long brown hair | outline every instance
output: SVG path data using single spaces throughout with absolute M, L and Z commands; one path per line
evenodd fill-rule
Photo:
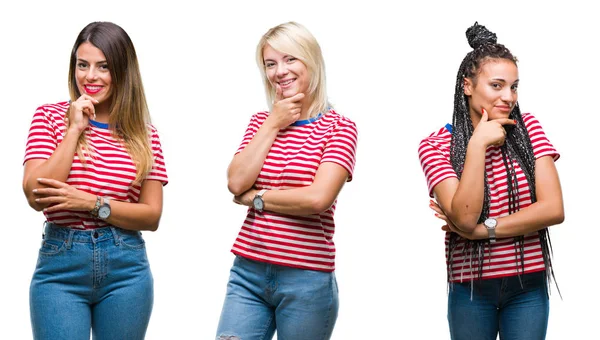
M 116 138 L 122 141 L 136 166 L 136 176 L 135 183 L 140 183 L 151 169 L 153 162 L 153 156 L 149 136 L 148 124 L 150 124 L 150 118 L 135 49 L 129 35 L 119 26 L 110 22 L 92 22 L 81 31 L 76 40 L 71 53 L 68 85 L 72 102 L 78 99 L 81 95 L 76 82 L 76 73 L 77 51 L 81 43 L 88 42 L 103 52 L 106 58 L 113 86 L 112 87 L 109 121 L 109 126 Z M 84 133 L 79 138 L 78 156 L 84 162 L 83 150 L 89 151 Z

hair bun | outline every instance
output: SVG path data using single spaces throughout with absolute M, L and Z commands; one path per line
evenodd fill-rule
M 485 44 L 496 44 L 497 40 L 497 37 L 495 33 L 489 31 L 486 27 L 475 22 L 475 24 L 467 29 L 466 34 L 468 41 L 469 45 L 474 49 L 475 49 Z

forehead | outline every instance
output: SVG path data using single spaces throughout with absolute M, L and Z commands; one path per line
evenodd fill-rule
M 283 58 L 289 54 L 287 54 L 279 51 L 275 49 L 268 44 L 265 44 L 264 48 L 263 49 L 263 59 L 267 60 L 268 59 L 279 59 Z
M 76 51 L 77 58 L 80 58 L 88 60 L 88 61 L 93 60 L 104 60 L 106 59 L 104 53 L 98 48 L 89 42 L 83 42 L 77 49 L 77 53 Z
M 491 79 L 496 78 L 502 79 L 508 82 L 513 82 L 519 79 L 518 72 L 518 68 L 514 62 L 506 59 L 489 59 L 481 66 L 480 71 L 478 77 L 483 78 Z

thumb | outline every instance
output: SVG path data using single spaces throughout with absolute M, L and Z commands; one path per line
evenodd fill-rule
M 275 84 L 276 89 L 276 93 L 275 102 L 280 101 L 284 99 L 282 94 L 282 90 L 280 85 L 279 84 Z
M 488 115 L 487 111 L 483 108 L 482 109 L 482 116 L 480 122 L 487 122 L 488 120 Z

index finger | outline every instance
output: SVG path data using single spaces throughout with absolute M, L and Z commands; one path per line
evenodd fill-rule
M 98 100 L 86 94 L 82 94 L 77 100 L 78 101 L 83 99 L 84 100 L 89 100 L 93 102 L 94 103 L 98 104 L 99 102 Z
M 493 121 L 500 123 L 498 124 L 502 125 L 516 125 L 516 120 L 511 119 L 507 118 L 500 118 Z
M 49 185 L 53 187 L 58 188 L 66 186 L 66 184 L 62 182 L 58 181 L 54 179 L 46 178 L 37 178 L 38 182 L 47 185 Z

